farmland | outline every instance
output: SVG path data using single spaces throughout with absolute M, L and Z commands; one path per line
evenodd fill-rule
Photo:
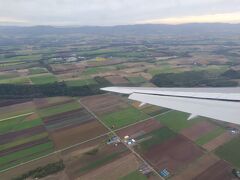
M 52 83 L 57 81 L 56 77 L 50 74 L 45 74 L 47 75 L 40 75 L 30 76 L 30 78 L 34 85 L 35 84 L 45 84 Z
M 240 144 L 239 139 L 238 137 L 230 141 L 216 149 L 215 153 L 220 157 L 226 160 L 232 164 L 236 167 L 240 168 L 240 157 L 238 151 Z
M 130 124 L 134 123 L 138 121 L 143 120 L 149 117 L 149 116 L 131 107 L 130 107 L 119 111 L 105 115 L 106 116 L 101 117 L 102 120 L 108 127 L 116 129 Z
M 233 179 L 232 168 L 239 168 L 239 135 L 232 133 L 232 129 L 240 129 L 239 126 L 202 117 L 197 117 L 188 121 L 189 114 L 147 104 L 140 106 L 141 102 L 129 100 L 126 95 L 122 95 L 103 92 L 99 88 L 112 86 L 173 87 L 206 87 L 239 86 L 240 78 L 239 50 L 240 46 L 238 35 L 221 33 L 221 39 L 216 36 L 217 32 L 211 35 L 200 32 L 197 27 L 193 33 L 188 33 L 186 37 L 182 31 L 178 33 L 161 29 L 155 31 L 155 25 L 146 32 L 144 24 L 141 32 L 135 26 L 127 27 L 105 27 L 107 29 L 88 27 L 84 30 L 77 28 L 31 27 L 17 31 L 0 29 L 0 174 L 2 179 L 10 179 L 21 176 L 34 170 L 43 168 L 52 163 L 62 162 L 65 168 L 54 174 L 50 174 L 44 179 L 102 179 L 106 180 L 119 179 L 126 180 L 130 179 L 151 180 L 160 179 L 160 171 L 165 169 L 170 173 L 165 179 Z

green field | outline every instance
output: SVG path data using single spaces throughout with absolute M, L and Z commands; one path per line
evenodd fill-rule
M 139 140 L 144 139 L 146 138 L 147 140 L 142 141 L 139 145 L 141 151 L 146 151 L 152 147 L 154 145 L 159 144 L 167 140 L 176 136 L 176 133 L 170 130 L 169 128 L 164 127 L 159 129 L 158 129 L 137 138 Z
M 36 61 L 41 59 L 42 55 L 38 54 L 32 55 L 28 54 L 30 55 L 13 56 L 15 57 L 8 58 L 4 58 L 4 61 L 8 62 L 15 61 Z
M 177 132 L 179 132 L 184 129 L 190 127 L 194 124 L 198 122 L 199 122 L 200 119 L 198 118 L 191 120 L 187 120 L 187 119 L 189 116 L 189 114 L 182 112 L 176 111 L 172 111 L 163 115 L 160 114 L 160 115 L 155 118 L 161 122 L 161 124 L 162 124 L 168 127 L 174 131 Z
M 148 118 L 149 116 L 138 110 L 132 107 L 127 108 L 123 109 L 122 110 L 105 115 L 101 117 L 101 120 L 109 127 L 115 129 L 131 124 L 144 119 Z
M 29 120 L 26 119 L 26 116 L 20 116 L 22 117 L 18 117 L 3 121 L 0 122 L 0 134 L 4 134 L 4 133 L 17 131 L 29 128 L 43 124 L 42 120 L 41 119 Z
M 93 79 L 85 79 L 83 80 L 74 80 L 66 81 L 66 84 L 69 86 L 82 86 L 96 84 L 98 83 Z
M 52 83 L 57 81 L 57 79 L 54 75 L 50 74 L 47 74 L 43 75 L 31 76 L 29 77 L 30 79 L 33 83 L 34 84 L 47 84 Z
M 41 117 L 45 117 L 54 115 L 65 112 L 73 110 L 78 109 L 80 108 L 80 104 L 76 101 L 74 101 L 72 102 L 67 103 L 63 104 L 65 103 L 58 105 L 52 106 L 47 108 L 41 109 L 38 110 L 38 112 Z
M 0 157 L 0 169 L 4 169 L 6 164 L 7 166 L 11 165 L 11 161 L 12 162 L 15 164 L 14 162 L 17 160 L 19 162 L 23 162 L 26 160 L 23 158 L 27 157 L 27 160 L 32 159 L 31 156 L 38 153 L 44 152 L 46 150 L 53 150 L 53 143 L 51 142 L 47 142 L 49 143 L 46 143 L 34 146 L 30 148 L 25 149 L 20 151 L 15 152 L 5 156 Z
M 238 137 L 237 137 L 232 140 L 226 143 L 215 150 L 215 153 L 221 158 L 229 162 L 234 166 L 238 168 L 240 168 L 240 138 Z
M 15 78 L 9 78 L 0 80 L 0 84 L 29 84 L 30 82 L 29 78 L 25 77 L 19 77 Z
M 36 68 L 31 68 L 29 69 L 29 73 L 32 75 L 37 74 L 46 73 L 49 71 L 45 68 L 35 67 Z
M 125 176 L 120 178 L 119 180 L 145 180 L 149 179 L 138 171 L 133 171 L 135 172 L 132 172 L 129 174 Z
M 136 84 L 140 84 L 146 82 L 146 81 L 143 77 L 139 76 L 137 77 L 127 77 L 127 79 L 131 82 L 129 83 Z
M 205 134 L 197 139 L 195 142 L 200 145 L 203 145 L 207 143 L 220 135 L 226 131 L 221 127 L 216 127 L 214 130 L 206 134 Z

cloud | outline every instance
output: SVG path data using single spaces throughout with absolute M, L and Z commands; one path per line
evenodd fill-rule
M 191 16 L 175 17 L 155 19 L 152 19 L 140 21 L 137 23 L 144 24 L 148 23 L 153 24 L 157 24 L 161 23 L 168 24 L 173 24 L 192 23 L 213 23 L 217 22 L 226 23 L 240 23 L 240 12 L 235 12 L 233 13 L 212 14 L 195 16 Z
M 35 25 L 110 25 L 129 24 L 133 24 L 147 20 L 162 19 L 167 19 L 173 17 L 185 17 L 215 14 L 220 14 L 236 12 L 240 12 L 240 4 L 239 0 L 0 0 L 0 18 L 8 17 L 11 21 L 15 19 L 23 21 L 22 24 Z

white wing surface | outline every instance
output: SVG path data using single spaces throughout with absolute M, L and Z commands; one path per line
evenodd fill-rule
M 200 116 L 207 117 L 231 123 L 240 124 L 240 88 L 156 88 L 118 87 L 109 87 L 105 88 L 102 88 L 102 90 L 107 91 L 125 94 L 129 94 L 129 99 L 139 101 L 141 102 L 176 110 L 181 111 L 192 114 L 191 117 Z

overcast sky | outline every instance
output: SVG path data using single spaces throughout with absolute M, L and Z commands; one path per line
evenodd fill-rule
M 240 23 L 240 0 L 0 0 L 0 25 L 60 25 L 74 25 L 78 26 L 91 25 L 102 25 L 106 26 L 113 25 L 136 24 L 143 23 L 163 23 L 174 24 L 194 22 L 219 22 Z

